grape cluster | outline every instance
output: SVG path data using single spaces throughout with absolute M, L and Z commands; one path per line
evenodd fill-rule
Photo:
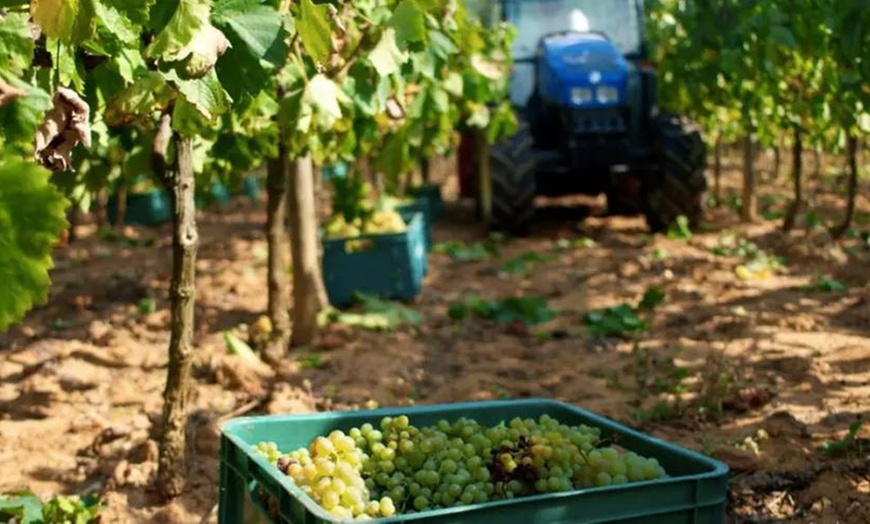
M 325 228 L 326 238 L 354 238 L 364 235 L 403 233 L 407 227 L 400 214 L 393 211 L 385 211 L 377 210 L 365 219 L 357 218 L 348 223 L 343 215 L 337 215 L 328 222 Z
M 602 441 L 600 430 L 585 425 L 567 426 L 545 414 L 537 420 L 516 418 L 507 423 L 486 427 L 469 418 L 461 418 L 452 425 L 443 419 L 431 427 L 418 428 L 411 425 L 408 416 L 385 417 L 377 428 L 367 423 L 344 434 L 335 430 L 328 438 L 319 437 L 309 448 L 283 455 L 271 444 L 260 444 L 260 450 L 311 497 L 336 516 L 366 519 L 438 508 L 475 504 L 524 496 L 661 478 L 667 474 L 654 458 L 645 458 Z
M 273 443 L 261 443 L 256 447 L 284 473 L 289 476 L 300 489 L 334 516 L 341 518 L 361 518 L 390 517 L 397 511 L 391 499 L 372 500 L 369 491 L 361 474 L 363 462 L 367 458 L 356 446 L 355 440 L 340 431 L 334 431 L 327 437 L 319 437 L 307 448 L 302 448 L 283 456 Z

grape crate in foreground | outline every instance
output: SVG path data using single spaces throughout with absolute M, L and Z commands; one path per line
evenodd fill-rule
M 242 418 L 223 425 L 220 508 L 221 522 L 238 522 L 246 515 L 245 496 L 273 522 L 332 522 L 381 519 L 385 522 L 506 522 L 527 523 L 631 521 L 715 523 L 724 522 L 727 468 L 718 462 L 653 438 L 567 404 L 545 400 L 521 400 L 293 416 Z

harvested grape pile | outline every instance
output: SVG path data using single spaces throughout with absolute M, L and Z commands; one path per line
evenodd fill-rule
M 348 222 L 343 215 L 334 216 L 326 226 L 325 231 L 327 238 L 354 238 L 363 235 L 371 235 L 403 233 L 406 229 L 406 224 L 399 213 L 392 211 L 374 211 L 371 216 L 364 219 L 360 217 Z
M 334 431 L 327 437 L 317 437 L 309 447 L 282 454 L 274 443 L 259 443 L 257 448 L 311 498 L 336 517 L 365 520 L 403 513 L 474 504 L 531 495 L 661 478 L 667 475 L 656 459 L 642 457 L 633 452 L 620 449 L 603 441 L 598 429 L 583 425 L 567 426 L 544 414 L 539 420 L 517 418 L 493 427 L 484 427 L 472 419 L 461 418 L 453 425 L 442 419 L 435 426 L 420 428 L 411 425 L 407 416 L 382 418 L 379 430 L 367 423 L 348 432 Z

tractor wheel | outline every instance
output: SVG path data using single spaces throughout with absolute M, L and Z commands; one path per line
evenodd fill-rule
M 703 199 L 707 184 L 705 173 L 706 169 L 706 148 L 699 128 L 695 125 L 674 116 L 662 116 L 657 124 L 656 136 L 658 163 L 657 172 L 646 180 L 643 189 L 643 200 L 644 210 L 649 228 L 655 232 L 665 231 L 681 216 L 686 216 L 691 227 L 699 225 L 703 215 Z
M 521 124 L 515 135 L 489 148 L 489 154 L 491 185 L 491 210 L 489 222 L 490 228 L 519 236 L 526 235 L 530 232 L 533 217 L 536 192 L 535 167 L 532 136 L 528 125 Z

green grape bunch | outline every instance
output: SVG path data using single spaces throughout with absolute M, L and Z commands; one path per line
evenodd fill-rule
M 319 437 L 308 447 L 283 455 L 272 443 L 261 443 L 257 448 L 309 496 L 333 515 L 363 520 L 542 494 L 660 479 L 668 475 L 655 458 L 647 458 L 605 442 L 599 429 L 584 425 L 568 426 L 547 415 L 542 415 L 538 420 L 515 418 L 509 422 L 487 427 L 469 418 L 460 418 L 454 424 L 441 419 L 433 426 L 419 428 L 411 425 L 408 416 L 384 417 L 377 428 L 368 422 L 345 433 L 334 431 L 327 438 Z

